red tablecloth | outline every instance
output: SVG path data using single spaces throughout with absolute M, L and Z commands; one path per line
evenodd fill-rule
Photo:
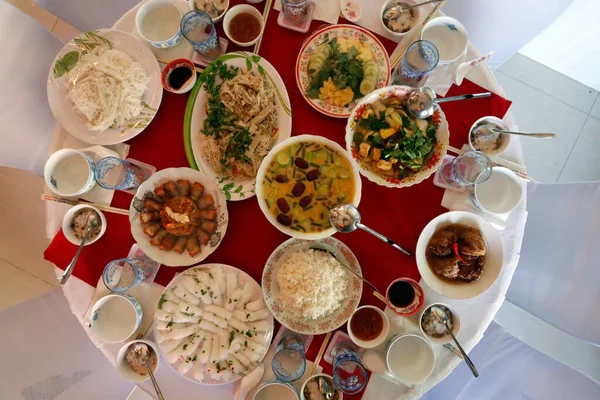
M 362 201 L 359 208 L 365 224 L 388 236 L 407 249 L 414 251 L 420 232 L 431 219 L 446 211 L 440 205 L 444 190 L 434 186 L 431 178 L 418 185 L 401 189 L 389 189 L 363 179 Z M 272 10 L 265 31 L 260 55 L 267 59 L 279 72 L 289 93 L 293 117 L 292 134 L 318 134 L 335 141 L 345 147 L 344 141 L 346 120 L 328 117 L 317 112 L 304 101 L 297 87 L 294 74 L 298 51 L 307 35 L 281 28 L 276 21 L 279 12 Z M 260 210 L 255 197 L 247 200 L 228 203 L 229 223 L 227 232 L 220 246 L 205 262 L 216 262 L 232 265 L 245 271 L 260 283 L 264 265 L 272 251 L 287 238 L 267 221 Z M 188 96 L 165 92 L 160 108 L 154 120 L 143 133 L 128 142 L 131 146 L 129 157 L 154 165 L 159 170 L 170 167 L 189 167 L 183 146 L 183 119 Z M 364 276 L 383 293 L 391 281 L 399 277 L 420 278 L 414 257 L 409 257 L 362 231 L 356 231 L 348 235 L 335 235 L 350 247 L 360 262 Z M 94 287 L 106 264 L 113 259 L 125 257 L 134 242 L 127 216 L 105 213 L 107 220 L 107 232 L 96 244 L 84 248 L 73 274 Z M 503 117 L 512 103 L 495 95 L 490 98 L 443 104 L 451 132 L 450 144 L 459 148 L 466 142 L 468 129 L 476 119 L 488 115 Z M 45 259 L 62 268 L 66 267 L 77 249 L 59 232 L 45 252 Z M 448 96 L 466 93 L 476 93 L 485 90 L 466 80 L 460 87 L 452 87 Z M 171 268 L 162 266 L 155 282 L 165 285 L 183 268 Z M 132 196 L 123 192 L 116 192 L 111 206 L 128 209 Z M 366 284 L 361 303 L 383 306 L 374 297 Z M 322 343 L 323 337 L 316 337 L 307 355 L 312 360 Z M 379 38 L 390 53 L 396 44 L 384 38 Z M 316 21 L 311 24 L 311 32 L 318 28 L 323 22 Z M 230 43 L 229 51 L 240 50 Z M 324 366 L 327 372 L 331 374 L 331 366 Z M 233 0 L 233 4 L 242 2 Z

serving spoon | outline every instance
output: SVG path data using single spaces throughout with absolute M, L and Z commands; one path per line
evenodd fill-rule
M 491 92 L 487 92 L 475 94 L 468 94 L 437 99 L 434 91 L 428 87 L 422 87 L 414 90 L 410 93 L 407 99 L 407 110 L 412 116 L 418 119 L 425 119 L 434 114 L 436 104 L 454 101 L 465 100 L 477 98 L 491 97 Z
M 88 226 L 86 230 L 83 238 L 80 245 L 73 258 L 71 262 L 65 270 L 60 280 L 60 284 L 63 285 L 65 284 L 71 275 L 75 265 L 77 262 L 81 252 L 91 233 L 93 229 L 99 225 L 99 219 L 97 215 L 94 214 L 89 217 L 88 222 Z
M 331 225 L 340 233 L 349 233 L 359 228 L 369 233 L 409 256 L 412 254 L 398 245 L 392 240 L 368 227 L 361 223 L 361 216 L 357 208 L 351 204 L 341 204 L 333 207 L 329 212 L 329 220 Z
M 399 4 L 399 2 L 395 5 L 386 9 L 383 17 L 386 19 L 395 19 L 404 12 L 410 9 L 422 6 L 428 4 L 433 3 L 437 3 L 444 0 L 431 0 L 413 5 L 407 5 L 403 6 Z
M 556 137 L 556 134 L 550 133 L 529 133 L 515 132 L 496 129 L 486 125 L 481 127 L 476 130 L 476 135 L 481 135 L 488 136 L 497 133 L 525 136 L 529 137 L 545 139 L 552 139 Z
M 449 328 L 448 321 L 449 319 L 446 313 L 443 309 L 435 305 L 431 307 L 432 313 L 439 321 L 443 323 L 447 331 L 451 336 L 457 347 L 461 353 L 466 363 L 475 377 L 478 377 L 479 375 L 478 371 L 457 340 L 451 329 Z

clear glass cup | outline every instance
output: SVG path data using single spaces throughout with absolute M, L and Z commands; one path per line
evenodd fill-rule
M 332 352 L 333 360 L 333 378 L 335 386 L 343 392 L 347 394 L 356 394 L 362 391 L 366 385 L 367 381 L 367 372 L 357 352 L 350 345 L 343 343 L 338 343 L 334 348 Z
M 139 166 L 128 161 L 113 157 L 105 157 L 96 164 L 94 175 L 97 183 L 103 188 L 113 190 L 129 190 L 138 188 L 144 181 L 148 179 L 151 174 Z
M 138 285 L 155 273 L 160 264 L 153 261 L 146 257 L 133 257 L 114 260 L 107 264 L 102 275 L 103 282 L 108 289 L 115 293 L 122 293 L 127 291 Z
M 289 22 L 297 25 L 302 23 L 307 20 L 308 14 L 308 0 L 281 0 L 282 10 L 286 18 Z
M 282 381 L 287 382 L 293 382 L 301 378 L 304 374 L 306 367 L 306 359 L 303 339 L 294 333 L 286 332 L 278 343 L 275 354 L 272 360 L 272 369 L 276 377 Z
M 181 31 L 183 35 L 193 48 L 196 51 L 207 61 L 212 61 L 221 55 L 221 48 L 219 39 L 213 22 L 210 16 L 205 12 L 198 10 L 193 10 L 186 13 L 181 20 Z
M 450 163 L 445 164 L 440 174 L 442 180 L 448 185 L 460 188 L 479 184 L 488 180 L 492 174 L 493 164 L 492 160 L 484 153 L 479 151 L 469 151 L 457 157 Z
M 405 85 L 415 87 L 419 87 L 425 85 L 425 79 L 430 72 L 438 65 L 439 57 L 438 49 L 432 42 L 425 40 L 417 40 L 409 46 L 402 60 L 392 76 L 392 81 L 394 85 Z

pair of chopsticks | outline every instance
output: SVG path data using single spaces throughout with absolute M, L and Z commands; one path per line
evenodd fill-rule
M 263 13 L 263 24 L 265 24 L 266 25 L 272 3 L 272 0 L 266 0 Z M 254 54 L 258 54 L 260 46 L 261 46 L 263 35 L 264 37 L 264 29 L 263 27 L 263 31 L 254 47 L 253 52 Z
M 314 372 L 318 365 L 319 365 L 320 361 L 323 356 L 328 344 L 332 334 L 332 332 L 328 332 L 326 335 L 324 340 L 316 357 L 312 368 L 309 375 L 310 376 L 314 375 Z
M 525 173 L 521 171 L 517 168 L 522 167 L 517 164 L 511 162 L 507 160 L 499 161 L 498 162 L 498 158 L 494 158 L 496 159 L 492 161 L 494 166 L 501 166 L 506 168 L 512 171 L 518 176 L 523 179 L 527 181 L 532 181 L 532 178 Z M 447 150 L 457 155 L 461 155 L 465 153 L 465 151 L 453 147 L 448 145 Z
M 129 215 L 129 210 L 113 207 L 108 206 L 101 204 L 82 201 L 67 198 L 58 196 L 42 195 L 41 199 L 45 201 L 49 201 L 73 205 L 73 206 L 81 204 L 92 206 L 102 211 L 123 215 Z
M 397 53 L 391 61 L 391 70 L 396 69 L 400 63 L 409 46 L 413 43 L 420 34 L 423 28 L 435 15 L 445 2 L 446 1 L 442 1 L 434 6 L 434 7 L 427 17 L 422 22 L 418 29 L 415 29 L 409 40 L 405 41 L 401 41 L 405 44 L 403 48 L 399 53 L 393 52 Z

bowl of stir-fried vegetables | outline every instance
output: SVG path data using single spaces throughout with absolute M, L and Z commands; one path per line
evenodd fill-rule
M 374 91 L 360 100 L 352 111 L 346 127 L 346 147 L 353 159 L 359 166 L 360 173 L 368 179 L 382 186 L 398 188 L 412 186 L 430 177 L 437 169 L 445 156 L 449 142 L 449 129 L 444 113 L 438 108 L 432 116 L 426 119 L 417 119 L 410 115 L 406 108 L 406 99 L 413 88 L 406 86 L 388 86 Z

